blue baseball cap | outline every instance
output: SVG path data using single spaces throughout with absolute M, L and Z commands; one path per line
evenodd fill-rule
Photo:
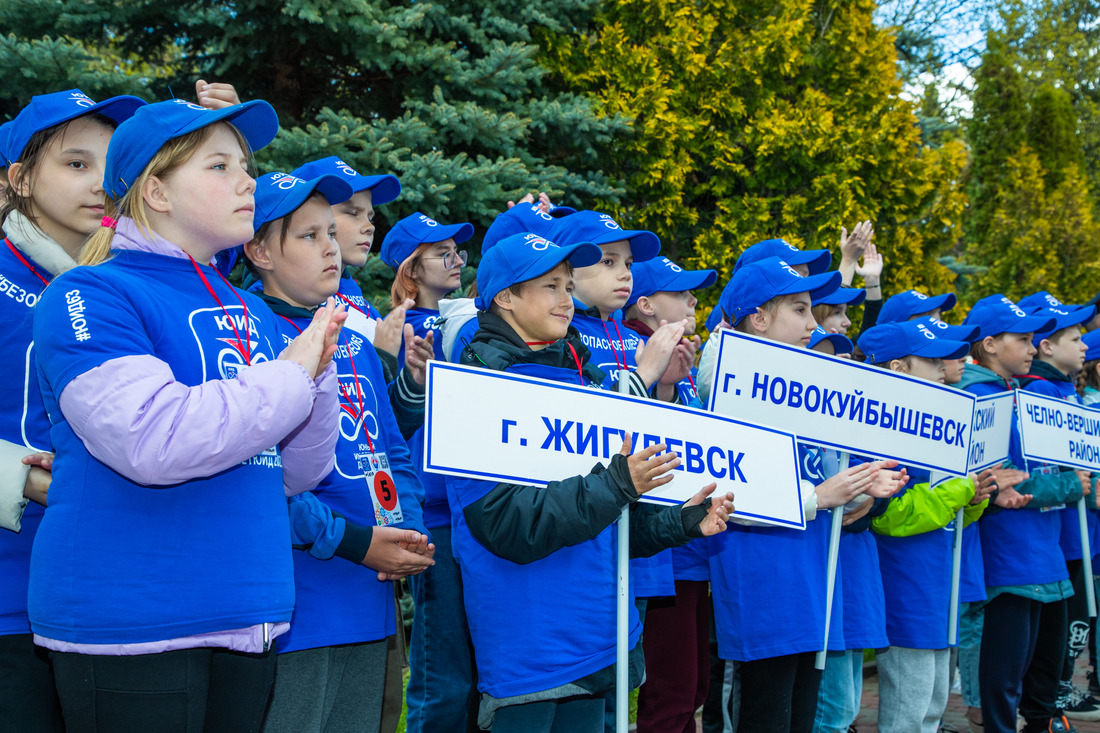
M 1027 312 L 1033 312 L 1045 308 L 1075 308 L 1078 306 L 1068 306 L 1047 291 L 1043 290 L 1029 295 L 1017 301 L 1017 304 Z
M 792 266 L 807 264 L 810 276 L 826 272 L 831 264 L 832 258 L 831 253 L 826 249 L 802 251 L 785 240 L 777 238 L 763 240 L 747 248 L 739 257 L 734 266 L 734 274 L 743 266 L 764 259 L 776 256 Z
M 552 270 L 564 261 L 568 261 L 575 267 L 585 267 L 599 262 L 603 255 L 602 250 L 596 245 L 589 243 L 578 243 L 560 246 L 536 234 L 527 233 L 512 235 L 501 240 L 488 252 L 484 253 L 477 271 L 477 282 L 479 294 L 474 303 L 478 310 L 487 311 L 496 295 L 509 287 L 538 277 Z
M 1082 340 L 1088 348 L 1085 359 L 1087 361 L 1091 361 L 1100 359 L 1100 330 L 1093 330 L 1082 335 Z
M 879 364 L 912 355 L 927 358 L 956 359 L 961 358 L 969 352 L 970 344 L 964 341 L 957 341 L 937 337 L 933 330 L 920 321 L 898 321 L 874 326 L 865 331 L 858 340 L 859 347 L 866 356 L 866 363 Z
M 10 166 L 11 161 L 7 157 L 7 143 L 13 121 L 9 121 L 0 125 L 0 163 L 4 167 Z
M 100 114 L 120 124 L 130 118 L 138 109 L 147 105 L 141 98 L 126 95 L 113 97 L 103 102 L 97 103 L 78 89 L 36 96 L 19 113 L 9 124 L 7 139 L 3 141 L 3 157 L 9 164 L 19 160 L 33 135 L 39 132 L 88 114 Z
M 952 325 L 932 316 L 913 319 L 915 323 L 921 323 L 933 331 L 937 338 L 973 343 L 981 339 L 982 333 L 980 326 L 975 324 L 961 325 Z
M 813 305 L 842 305 L 857 306 L 864 302 L 866 298 L 866 290 L 862 288 L 854 288 L 840 287 L 833 292 L 819 299 L 813 300 Z
M 977 301 L 964 319 L 964 325 L 977 325 L 981 327 L 982 338 L 995 336 L 1005 333 L 1015 333 L 1020 334 L 1046 331 L 1053 327 L 1055 320 L 1046 316 L 1029 315 L 1015 303 L 1002 294 L 994 294 Z
M 650 296 L 658 292 L 680 292 L 709 287 L 717 281 L 717 272 L 713 270 L 685 270 L 664 256 L 660 256 L 654 259 L 634 265 L 631 270 L 633 278 L 632 292 L 624 307 L 631 307 L 640 297 Z
M 398 221 L 387 233 L 382 242 L 379 257 L 396 271 L 400 266 L 421 244 L 438 242 L 453 238 L 456 244 L 463 242 L 471 238 L 474 232 L 473 225 L 466 223 L 443 225 L 418 211 Z
M 832 334 L 828 333 L 819 325 L 812 334 L 809 342 L 807 348 L 812 349 L 823 341 L 829 342 L 833 347 L 833 354 L 849 354 L 853 352 L 854 348 L 853 342 L 843 334 Z
M 336 156 L 330 157 L 308 162 L 291 172 L 293 176 L 308 180 L 313 180 L 325 176 L 334 176 L 344 179 L 351 187 L 353 194 L 365 190 L 370 190 L 372 207 L 391 202 L 397 198 L 402 190 L 398 177 L 388 174 L 368 176 L 359 174 L 356 170 Z
M 332 175 L 323 175 L 308 181 L 293 175 L 281 172 L 272 172 L 256 179 L 254 228 L 258 230 L 261 225 L 288 215 L 300 207 L 315 190 L 322 194 L 328 202 L 330 206 L 345 201 L 353 195 L 352 187 L 344 178 Z
M 955 294 L 949 293 L 933 296 L 928 296 L 916 290 L 907 290 L 890 297 L 884 304 L 876 322 L 880 324 L 905 321 L 916 315 L 938 309 L 942 312 L 949 310 L 955 306 L 957 299 Z
M 839 272 L 829 272 L 802 277 L 786 262 L 775 256 L 747 264 L 735 273 L 720 300 L 720 308 L 737 324 L 745 317 L 756 312 L 757 308 L 776 297 L 784 295 L 808 292 L 812 300 L 832 292 L 840 286 L 841 276 Z
M 610 215 L 594 211 L 583 210 L 557 220 L 548 232 L 547 237 L 563 246 L 579 242 L 588 242 L 598 245 L 608 244 L 619 241 L 628 241 L 634 263 L 644 262 L 657 256 L 660 250 L 660 239 L 653 233 L 648 231 L 623 229 Z
M 1040 343 L 1062 329 L 1080 326 L 1093 318 L 1097 312 L 1095 306 L 1063 306 L 1059 307 L 1045 307 L 1031 311 L 1031 315 L 1050 318 L 1055 322 L 1051 328 L 1034 332 L 1033 343 L 1037 348 Z
M 115 200 L 120 199 L 161 148 L 169 141 L 219 122 L 231 123 L 242 135 L 253 152 L 261 149 L 273 140 L 278 130 L 278 117 L 270 104 L 259 99 L 216 110 L 211 110 L 182 99 L 173 99 L 143 106 L 116 129 L 109 146 L 104 177 L 104 187 L 108 196 Z
M 490 248 L 503 239 L 515 234 L 532 233 L 542 236 L 548 236 L 557 219 L 577 212 L 574 208 L 563 206 L 552 206 L 549 212 L 544 212 L 538 203 L 520 203 L 497 215 L 483 237 L 481 248 L 483 254 Z

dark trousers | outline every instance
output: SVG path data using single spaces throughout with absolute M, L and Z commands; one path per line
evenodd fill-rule
M 821 671 L 814 669 L 815 653 L 810 652 L 740 663 L 740 706 L 737 728 L 737 733 L 812 733 L 821 676 Z
M 1078 656 L 1090 646 L 1090 619 L 1088 615 L 1083 563 L 1080 559 L 1066 562 L 1074 592 L 1072 597 L 1066 600 L 1068 622 L 1064 661 L 1060 680 L 1066 683 L 1072 683 L 1073 670 Z
M 1015 733 L 1017 708 L 1031 728 L 1044 725 L 1056 714 L 1055 699 L 1063 662 L 1067 621 L 1065 600 L 1046 604 L 1011 594 L 1000 594 L 986 605 L 980 658 L 979 681 L 985 729 L 987 733 Z
M 707 581 L 679 581 L 675 583 L 676 595 L 670 598 L 653 598 L 649 600 L 643 641 L 646 663 L 647 678 L 639 693 L 637 724 L 638 733 L 695 733 L 695 712 L 705 701 L 709 687 L 710 663 L 708 645 L 712 610 Z
M 260 654 L 247 654 L 218 649 L 188 649 L 157 654 L 133 656 L 105 656 L 50 652 L 57 688 L 68 733 L 131 731 L 175 733 L 234 733 L 260 730 L 272 688 L 275 666 L 275 650 Z
M 28 733 L 59 733 L 64 730 L 59 703 L 47 651 L 32 644 L 32 634 L 0 635 L 0 728 Z

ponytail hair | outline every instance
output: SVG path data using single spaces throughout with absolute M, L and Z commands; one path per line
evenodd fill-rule
M 402 262 L 398 268 L 391 289 L 391 307 L 396 307 L 400 305 L 407 299 L 417 300 L 419 293 L 419 287 L 416 277 L 416 273 L 421 261 L 421 257 L 432 243 L 423 243 L 416 248 L 413 253 Z
M 247 158 L 250 175 L 253 167 L 252 150 L 241 133 L 230 123 L 221 122 L 213 125 L 208 125 L 194 131 L 170 140 L 160 148 L 138 177 L 128 188 L 119 201 L 107 197 L 104 208 L 105 219 L 117 220 L 123 217 L 131 218 L 147 236 L 152 232 L 143 193 L 144 185 L 150 177 L 163 177 L 187 162 L 209 137 L 217 126 L 223 124 L 231 129 Z M 108 260 L 115 232 L 114 226 L 101 225 L 92 235 L 81 252 L 77 265 L 96 265 Z

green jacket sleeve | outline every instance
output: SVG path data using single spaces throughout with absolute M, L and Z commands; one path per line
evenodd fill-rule
M 989 498 L 977 505 L 972 505 L 968 503 L 964 510 L 964 527 L 969 525 L 979 519 L 989 505 Z
M 872 530 L 880 534 L 898 537 L 917 535 L 945 527 L 954 520 L 957 510 L 965 506 L 974 495 L 974 486 L 969 478 L 953 478 L 945 481 L 932 490 L 927 483 L 917 484 L 910 487 L 900 496 L 893 498 L 884 514 L 872 520 Z

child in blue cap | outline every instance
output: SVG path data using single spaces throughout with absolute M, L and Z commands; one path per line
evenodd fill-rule
M 467 614 L 474 642 L 482 696 L 480 725 L 496 732 L 602 731 L 604 716 L 603 694 L 613 685 L 615 649 L 614 523 L 623 506 L 632 505 L 631 551 L 643 556 L 722 530 L 732 508 L 732 494 L 710 503 L 704 499 L 714 488 L 713 483 L 679 508 L 636 503 L 639 495 L 670 480 L 668 474 L 680 461 L 661 444 L 630 455 L 629 440 L 607 467 L 598 466 L 592 473 L 552 482 L 544 488 L 447 477 L 456 552 L 462 570 Z M 587 386 L 601 385 L 605 375 L 588 360 L 589 352 L 571 322 L 574 266 L 590 266 L 603 256 L 598 246 L 586 243 L 559 246 L 531 233 L 502 239 L 484 256 L 478 270 L 479 331 L 463 355 L 462 363 Z M 640 622 L 631 614 L 632 680 L 636 686 L 641 674 Z
M 934 317 L 939 319 L 942 313 L 953 308 L 957 301 L 955 294 L 951 293 L 929 296 L 916 290 L 907 290 L 890 297 L 883 306 L 877 321 L 880 324 L 904 321 L 920 317 Z
M 706 543 L 690 543 L 685 546 L 660 553 L 652 558 L 632 561 L 631 568 L 636 598 L 647 598 L 643 640 L 647 664 L 647 678 L 639 693 L 637 725 L 639 732 L 678 730 L 694 724 L 694 713 L 705 700 L 709 683 L 709 633 L 711 610 L 708 589 L 708 564 Z M 715 270 L 690 271 L 662 256 L 632 266 L 633 284 L 623 323 L 645 341 L 664 323 L 687 321 L 684 342 L 676 347 L 673 358 L 685 359 L 688 364 L 689 375 L 677 384 L 682 404 L 698 404 L 694 378 L 694 356 L 700 344 L 695 332 L 695 290 L 710 287 L 718 279 Z
M 357 312 L 377 325 L 374 333 L 368 334 L 382 362 L 388 380 L 393 381 L 400 367 L 397 358 L 402 339 L 405 310 L 412 304 L 402 304 L 392 309 L 385 319 L 364 296 L 360 286 L 352 274 L 352 268 L 361 268 L 366 262 L 374 243 L 376 207 L 392 202 L 401 194 L 400 181 L 391 174 L 362 175 L 336 155 L 308 162 L 293 171 L 292 175 L 305 180 L 312 180 L 324 175 L 337 176 L 351 185 L 353 194 L 350 198 L 332 206 L 343 269 L 337 296 L 349 308 L 349 322 L 354 323 L 359 319 L 353 316 Z
M 805 531 L 766 526 L 745 526 L 712 541 L 710 567 L 719 656 L 736 664 L 741 678 L 738 731 L 810 731 L 814 723 L 820 675 L 814 668 L 814 653 L 819 650 L 825 626 L 826 562 L 830 524 L 818 510 L 846 505 L 859 495 L 888 496 L 898 489 L 905 476 L 891 470 L 897 462 L 864 463 L 826 478 L 823 464 L 832 458 L 813 446 L 798 446 L 807 524 Z M 817 327 L 811 312 L 811 301 L 838 288 L 841 275 L 835 272 L 803 276 L 783 260 L 771 256 L 738 268 L 723 297 L 723 312 L 733 327 L 742 332 L 793 346 L 808 346 Z M 749 603 L 743 595 L 746 588 L 767 588 L 767 603 Z M 830 637 L 830 649 L 844 650 L 844 639 L 837 622 Z
M 980 556 L 988 600 L 984 612 L 979 674 L 982 719 L 988 731 L 1015 731 L 1017 710 L 1027 720 L 1028 730 L 1046 730 L 1061 714 L 1054 708 L 1065 627 L 1065 607 L 1062 602 L 1072 591 L 1059 541 L 1062 520 L 1054 509 L 1082 495 L 1082 479 L 1076 472 L 1026 463 L 1021 454 L 1019 431 L 1014 423 L 1010 445 L 1010 457 L 1005 466 L 994 472 L 999 490 L 995 501 L 1004 511 L 987 514 L 980 523 L 980 550 L 966 545 L 969 532 L 964 533 L 964 566 L 972 568 Z M 971 355 L 975 363 L 966 365 L 960 387 L 977 395 L 994 394 L 1019 387 L 1016 375 L 1029 373 L 1036 350 L 1032 342 L 1034 334 L 1051 330 L 1057 321 L 1044 315 L 1030 315 L 1007 297 L 997 293 L 977 301 L 963 323 L 980 326 L 982 339 L 974 344 Z M 1039 641 L 1041 627 L 1049 629 L 1060 618 L 1062 631 L 1056 644 Z M 1031 663 L 1037 652 L 1041 661 L 1049 649 L 1058 649 L 1058 659 L 1046 664 Z
M 413 325 L 415 335 L 425 339 L 430 331 L 436 359 L 445 360 L 439 329 L 439 302 L 461 286 L 461 272 L 467 261 L 467 251 L 458 249 L 458 245 L 470 239 L 475 231 L 470 223 L 445 225 L 419 212 L 415 212 L 396 223 L 384 237 L 380 253 L 382 260 L 392 267 L 396 274 L 391 290 L 391 305 L 396 308 L 410 300 L 414 301 L 414 306 L 406 311 L 406 322 Z M 398 357 L 399 362 L 403 361 L 404 343 Z
M 689 368 L 681 359 L 670 361 L 674 351 L 680 343 L 686 326 L 685 319 L 658 328 L 639 352 L 643 342 L 640 336 L 622 324 L 622 311 L 630 297 L 633 284 L 632 265 L 656 258 L 661 242 L 651 231 L 623 229 L 610 215 L 593 211 L 581 211 L 558 220 L 548 237 L 562 245 L 584 242 L 598 245 L 605 256 L 596 263 L 577 270 L 574 325 L 592 354 L 593 362 L 606 376 L 604 387 L 615 389 L 621 372 L 628 372 L 628 391 L 638 396 L 652 395 L 664 401 L 679 401 L 677 383 L 686 376 Z
M 280 640 L 273 694 L 264 725 L 268 731 L 334 728 L 378 728 L 387 664 L 387 637 L 395 632 L 392 580 L 427 569 L 433 549 L 422 526 L 418 479 L 394 416 L 380 362 L 368 338 L 345 325 L 334 360 L 342 396 L 335 466 L 316 489 L 290 498 L 291 523 L 295 546 L 295 610 L 289 630 Z M 341 252 L 333 210 L 352 196 L 352 187 L 343 175 L 323 174 L 309 181 L 279 172 L 257 179 L 255 237 L 243 247 L 247 266 L 261 281 L 256 291 L 277 316 L 283 340 L 289 343 L 309 325 L 314 311 L 340 287 Z M 302 696 L 301 690 L 320 687 L 330 694 Z
M 1084 333 L 1082 339 L 1087 348 L 1085 362 L 1082 367 L 1080 378 L 1080 387 L 1079 391 L 1083 404 L 1090 406 L 1100 403 L 1100 362 L 1100 331 L 1095 330 Z
M 947 703 L 951 677 L 950 648 L 947 625 L 951 593 L 953 525 L 957 510 L 963 509 L 966 523 L 975 521 L 983 512 L 993 487 L 992 474 L 945 480 L 933 488 L 929 471 L 907 466 L 910 481 L 903 492 L 873 507 L 865 522 L 875 534 L 865 537 L 873 550 L 877 544 L 874 577 L 883 603 L 879 617 L 889 648 L 878 652 L 880 671 L 879 727 L 886 732 L 937 730 Z M 970 343 L 939 337 L 933 328 L 918 320 L 877 324 L 860 336 L 859 347 L 871 364 L 916 378 L 946 384 L 944 360 L 962 358 L 970 349 Z M 845 564 L 842 542 L 842 563 L 846 580 L 852 564 Z M 867 578 L 873 573 L 861 572 L 860 577 Z M 850 607 L 845 595 L 845 611 Z
M 1090 720 L 1100 719 L 1100 708 L 1074 687 L 1072 680 L 1073 670 L 1077 657 L 1087 644 L 1089 625 L 1082 567 L 1082 549 L 1078 513 L 1071 507 L 1057 513 L 1062 517 L 1060 542 L 1074 594 L 1061 602 L 1065 614 L 1052 612 L 1044 615 L 1044 620 L 1056 624 L 1048 630 L 1040 629 L 1040 642 L 1049 641 L 1050 648 L 1035 651 L 1038 659 L 1062 657 L 1062 666 L 1055 708 L 1071 719 Z M 1066 306 L 1045 290 L 1020 300 L 1020 305 L 1036 315 L 1052 318 L 1055 323 L 1051 330 L 1034 334 L 1033 343 L 1037 351 L 1028 374 L 1017 377 L 1022 389 L 1081 404 L 1075 381 L 1084 364 L 1088 348 L 1082 339 L 1081 327 L 1094 317 L 1095 306 Z M 1086 516 L 1092 547 L 1096 546 L 1098 526 L 1095 497 L 1086 501 Z M 1055 644 L 1059 634 L 1062 638 L 1060 644 Z
M 103 213 L 102 169 L 108 142 L 117 125 L 145 103 L 136 97 L 117 97 L 98 103 L 76 89 L 36 97 L 0 130 L 0 153 L 6 162 L 10 184 L 6 189 L 0 219 L 4 240 L 0 253 L 6 296 L 0 306 L 6 336 L 1 346 L 6 388 L 0 402 L 0 531 L 0 665 L 10 671 L 0 693 L 0 717 L 15 729 L 35 731 L 61 730 L 62 720 L 47 656 L 36 653 L 27 616 L 26 600 L 31 548 L 43 514 L 50 477 L 51 454 L 50 425 L 42 400 L 35 368 L 31 335 L 33 307 L 52 278 L 72 267 L 87 236 L 99 226 Z
M 229 285 L 212 265 L 216 254 L 252 238 L 255 183 L 248 172 L 252 152 L 274 139 L 279 124 L 270 104 L 256 101 L 212 111 L 182 99 L 142 107 L 116 129 L 107 151 L 103 185 L 114 226 L 102 225 L 81 254 L 100 266 L 73 268 L 44 292 L 34 312 L 34 337 L 39 375 L 57 454 L 49 504 L 32 551 L 28 606 L 35 642 L 49 650 L 67 729 L 140 730 L 168 716 L 223 730 L 257 730 L 264 716 L 274 674 L 274 639 L 287 629 L 293 607 L 294 585 L 286 496 L 312 489 L 331 470 L 336 439 L 336 375 L 331 363 L 344 314 L 331 302 L 319 311 L 304 333 L 285 348 L 273 314 L 262 301 Z

